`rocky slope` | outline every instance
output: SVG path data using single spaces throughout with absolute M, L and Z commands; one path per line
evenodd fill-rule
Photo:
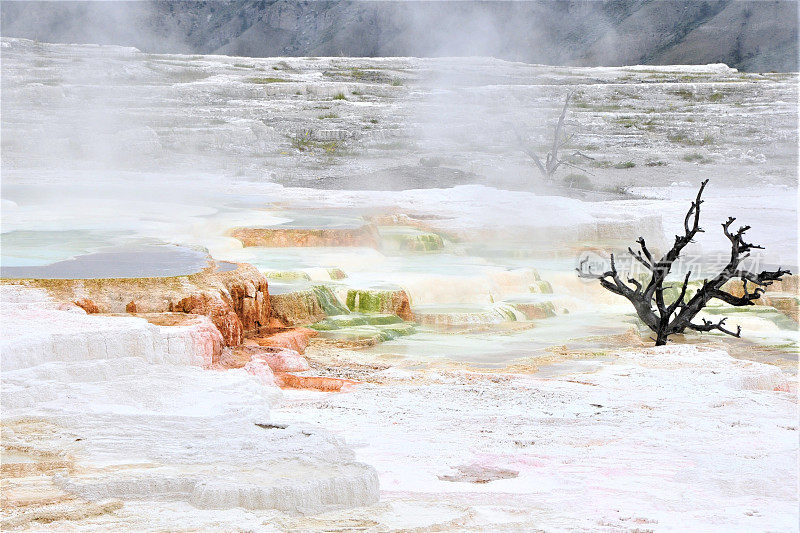
M 620 2 L 587 2 L 576 0 L 553 2 L 466 2 L 457 4 L 433 2 L 303 2 L 250 0 L 230 2 L 71 2 L 56 6 L 46 2 L 3 2 L 2 7 L 2 31 L 5 36 L 25 37 L 51 42 L 76 42 L 132 45 L 151 52 L 209 53 L 259 57 L 282 56 L 489 56 L 536 63 L 580 65 L 672 64 L 696 64 L 723 62 L 740 69 L 756 71 L 797 71 L 797 3 L 790 1 L 672 1 L 628 0 Z

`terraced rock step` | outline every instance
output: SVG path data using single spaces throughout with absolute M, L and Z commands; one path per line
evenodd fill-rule
M 442 250 L 445 244 L 443 239 L 440 235 L 430 232 L 424 232 L 411 227 L 395 226 L 390 227 L 380 227 L 379 231 L 382 249 L 390 251 L 421 252 L 429 252 Z
M 276 376 L 277 381 L 279 386 L 283 388 L 298 389 L 310 389 L 325 392 L 337 392 L 342 390 L 346 385 L 356 383 L 351 380 L 324 376 L 310 376 L 287 373 L 283 373 Z
M 221 269 L 213 264 L 195 274 L 167 277 L 68 279 L 3 279 L 2 284 L 44 289 L 53 299 L 66 304 L 76 304 L 89 313 L 186 313 L 208 316 L 221 333 L 226 345 L 233 346 L 241 344 L 245 335 L 251 334 L 268 325 L 270 314 L 270 300 L 266 278 L 253 266 L 243 263 Z
M 138 500 L 185 503 L 201 509 L 279 509 L 289 513 L 316 512 L 375 503 L 379 498 L 378 475 L 372 467 L 353 461 L 353 452 L 318 428 L 313 431 L 292 425 L 266 431 L 263 424 L 270 421 L 269 405 L 276 391 L 252 378 L 268 378 L 272 369 L 303 371 L 309 366 L 297 352 L 256 347 L 237 347 L 212 364 L 205 347 L 197 344 L 195 337 L 212 331 L 220 348 L 222 337 L 207 316 L 172 313 L 143 317 L 91 315 L 49 297 L 45 291 L 3 285 L 0 303 L 6 334 L 2 337 L 3 369 L 3 475 L 18 476 L 4 490 L 4 498 L 29 509 L 3 514 L 3 529 L 19 526 L 40 529 L 43 523 L 67 519 L 80 520 L 119 510 L 122 504 L 109 499 Z M 228 361 L 229 354 L 251 359 L 239 368 L 211 371 L 200 367 L 221 365 Z M 262 361 L 263 375 L 246 365 Z M 43 507 L 56 501 L 68 505 Z M 86 501 L 98 503 L 95 507 L 81 505 Z M 74 523 L 61 528 L 75 529 Z
M 356 383 L 350 380 L 302 374 L 310 370 L 309 362 L 295 350 L 276 346 L 268 346 L 248 345 L 236 347 L 229 351 L 221 362 L 220 367 L 227 369 L 243 368 L 246 372 L 257 377 L 264 386 L 278 386 L 282 388 L 309 389 L 330 392 L 340 391 L 344 385 Z
M 268 279 L 272 279 L 291 282 L 292 281 L 310 281 L 311 279 L 308 273 L 300 271 L 267 271 L 263 273 Z
M 273 279 L 284 282 L 305 281 L 336 281 L 346 279 L 347 275 L 342 269 L 338 268 L 310 267 L 301 270 L 269 271 L 264 271 L 264 275 L 269 279 Z
M 509 306 L 523 315 L 525 320 L 539 320 L 556 316 L 556 308 L 549 296 L 540 294 L 533 294 L 529 295 L 523 295 L 504 299 L 502 303 Z
M 184 501 L 199 509 L 275 509 L 290 513 L 305 512 L 321 512 L 331 508 L 367 505 L 378 502 L 378 474 L 370 467 L 356 462 L 323 464 L 300 459 L 259 461 L 258 466 L 222 467 L 206 465 L 183 468 L 168 467 L 117 469 L 113 479 L 108 479 L 102 474 L 82 474 L 58 478 L 58 486 L 69 493 L 91 500 L 107 498 L 123 498 L 127 500 L 146 500 L 154 494 L 160 494 L 169 501 Z
M 275 292 L 271 296 L 272 317 L 286 326 L 293 326 L 306 325 L 317 322 L 330 315 L 342 315 L 350 312 L 338 299 L 329 287 L 322 285 L 287 284 L 283 285 L 274 284 Z
M 236 228 L 229 232 L 231 236 L 241 241 L 245 247 L 335 247 L 339 246 L 348 247 L 378 247 L 378 236 L 373 225 L 365 225 L 354 228 L 331 228 L 317 229 L 295 228 L 260 228 L 248 227 Z
M 354 322 L 348 322 L 341 326 L 337 325 L 335 320 L 330 321 L 331 316 L 324 323 L 311 326 L 321 328 L 318 336 L 326 341 L 342 347 L 364 347 L 371 346 L 403 336 L 410 335 L 416 332 L 414 324 L 403 322 L 395 316 L 396 321 L 381 317 L 371 323 L 367 320 L 358 320 Z M 381 323 L 382 319 L 386 321 Z
M 311 337 L 317 335 L 316 331 L 311 329 L 299 327 L 297 328 L 279 328 L 272 331 L 250 339 L 260 346 L 285 348 L 290 349 L 302 354 L 309 343 Z
M 414 309 L 414 320 L 422 325 L 447 328 L 452 327 L 496 325 L 505 322 L 513 322 L 525 320 L 526 316 L 507 303 L 499 303 L 487 307 L 479 306 L 421 306 Z
M 413 314 L 411 310 L 411 304 L 408 294 L 401 288 L 394 289 L 348 289 L 346 297 L 346 306 L 350 311 L 364 313 L 383 313 L 394 314 L 407 321 L 413 320 Z
M 362 314 L 350 314 L 346 315 L 330 316 L 319 322 L 311 325 L 310 327 L 319 331 L 327 331 L 356 326 L 373 325 L 388 325 L 402 323 L 402 319 L 396 315 L 388 314 L 360 315 Z
M 300 355 L 297 351 L 291 349 L 274 346 L 245 345 L 237 347 L 231 349 L 229 353 L 222 359 L 221 364 L 224 368 L 241 368 L 256 358 L 265 362 L 273 372 L 296 372 L 309 370 L 310 366 L 304 357 Z
M 547 281 L 541 279 L 534 282 L 529 286 L 529 290 L 531 293 L 542 294 L 552 294 L 553 290 L 552 285 Z

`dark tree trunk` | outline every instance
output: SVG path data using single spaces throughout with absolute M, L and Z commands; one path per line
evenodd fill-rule
M 652 255 L 643 238 L 637 240 L 642 251 L 635 252 L 629 247 L 628 252 L 650 272 L 650 281 L 645 285 L 632 276 L 628 278 L 628 283 L 623 282 L 615 266 L 614 254 L 610 255 L 610 270 L 600 274 L 594 273 L 586 266 L 588 259 L 581 262 L 577 270 L 580 277 L 597 279 L 604 288 L 629 300 L 643 323 L 656 333 L 655 344 L 659 346 L 665 345 L 670 335 L 683 332 L 687 329 L 703 332 L 716 330 L 739 338 L 741 331 L 739 326 L 735 332 L 725 328 L 726 317 L 717 322 L 703 318 L 701 325 L 692 321 L 711 299 L 715 298 L 734 306 L 754 305 L 754 300 L 758 300 L 768 286 L 790 272 L 779 268 L 775 271 L 750 272 L 740 268 L 741 262 L 749 256 L 751 250 L 764 248 L 744 241 L 744 234 L 751 226 L 742 226 L 735 232 L 731 232 L 730 228 L 735 219 L 731 217 L 722 225 L 724 233 L 731 243 L 731 251 L 729 263 L 712 280 L 707 280 L 687 302 L 686 298 L 691 272 L 686 273 L 678 298 L 668 305 L 664 299 L 665 282 L 670 270 L 685 246 L 692 242 L 696 235 L 704 231 L 699 226 L 700 207 L 703 202 L 701 197 L 708 180 L 704 180 L 684 219 L 684 234 L 675 236 L 673 247 L 658 260 Z M 744 295 L 739 297 L 722 290 L 722 286 L 729 280 L 739 278 L 743 281 Z M 748 281 L 757 287 L 751 293 L 748 289 Z

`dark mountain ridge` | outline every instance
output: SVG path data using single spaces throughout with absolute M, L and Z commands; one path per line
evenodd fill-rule
M 798 71 L 798 3 L 793 0 L 566 0 L 523 2 L 366 2 L 297 2 L 282 0 L 196 2 L 178 1 L 51 2 L 3 1 L 0 6 L 2 36 L 32 38 L 47 42 L 69 42 L 128 45 L 153 53 L 208 53 L 260 57 L 277 56 L 487 56 L 535 63 L 592 66 L 725 63 L 745 71 Z

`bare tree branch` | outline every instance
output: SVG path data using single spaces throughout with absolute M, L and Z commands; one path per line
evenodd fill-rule
M 717 330 L 729 335 L 739 338 L 741 333 L 741 326 L 737 326 L 737 331 L 734 332 L 723 327 L 727 319 L 728 318 L 722 318 L 717 324 L 707 319 L 702 319 L 703 323 L 701 326 L 690 322 L 687 327 L 694 330 L 704 332 L 715 330 Z
M 676 300 L 668 304 L 665 300 L 664 291 L 674 288 L 665 284 L 668 275 L 682 251 L 702 230 L 699 225 L 702 194 L 709 180 L 704 180 L 684 219 L 684 235 L 676 235 L 673 247 L 656 262 L 642 237 L 636 240 L 642 251 L 636 252 L 629 246 L 628 251 L 634 259 L 648 268 L 651 277 L 643 290 L 641 281 L 628 277 L 633 289 L 620 280 L 611 254 L 611 270 L 600 274 L 593 274 L 587 267 L 588 259 L 581 262 L 578 270 L 579 276 L 599 280 L 603 287 L 628 299 L 634 307 L 641 321 L 656 333 L 655 345 L 665 345 L 669 336 L 681 333 L 688 329 L 701 332 L 717 331 L 737 337 L 742 333 L 739 326 L 735 332 L 725 327 L 725 318 L 716 323 L 705 318 L 701 325 L 692 321 L 711 299 L 717 299 L 733 306 L 744 306 L 751 305 L 762 296 L 768 286 L 791 272 L 780 267 L 775 271 L 764 271 L 757 273 L 740 268 L 742 261 L 748 257 L 750 250 L 763 248 L 743 240 L 750 226 L 743 226 L 734 232 L 730 228 L 735 219 L 731 216 L 722 226 L 723 232 L 731 243 L 731 252 L 728 264 L 711 280 L 705 279 L 692 296 L 686 300 L 691 280 L 691 271 L 685 275 Z M 721 289 L 726 282 L 738 278 L 743 282 L 743 295 L 739 296 Z M 755 284 L 755 289 L 751 292 L 747 283 Z
M 564 125 L 566 113 L 571 95 L 568 92 L 555 128 L 550 151 L 545 156 L 543 161 L 532 149 L 527 146 L 519 132 L 515 130 L 517 141 L 521 150 L 533 160 L 542 176 L 545 180 L 550 181 L 555 173 L 562 165 L 577 169 L 591 175 L 587 170 L 565 159 L 559 158 L 559 150 L 565 147 L 570 142 L 574 135 L 567 136 L 563 134 Z M 593 159 L 577 151 L 572 155 L 577 155 L 589 159 Z
M 639 262 L 643 265 L 651 271 L 654 267 L 643 257 L 641 252 L 634 252 L 631 247 L 628 247 L 628 252 Z

